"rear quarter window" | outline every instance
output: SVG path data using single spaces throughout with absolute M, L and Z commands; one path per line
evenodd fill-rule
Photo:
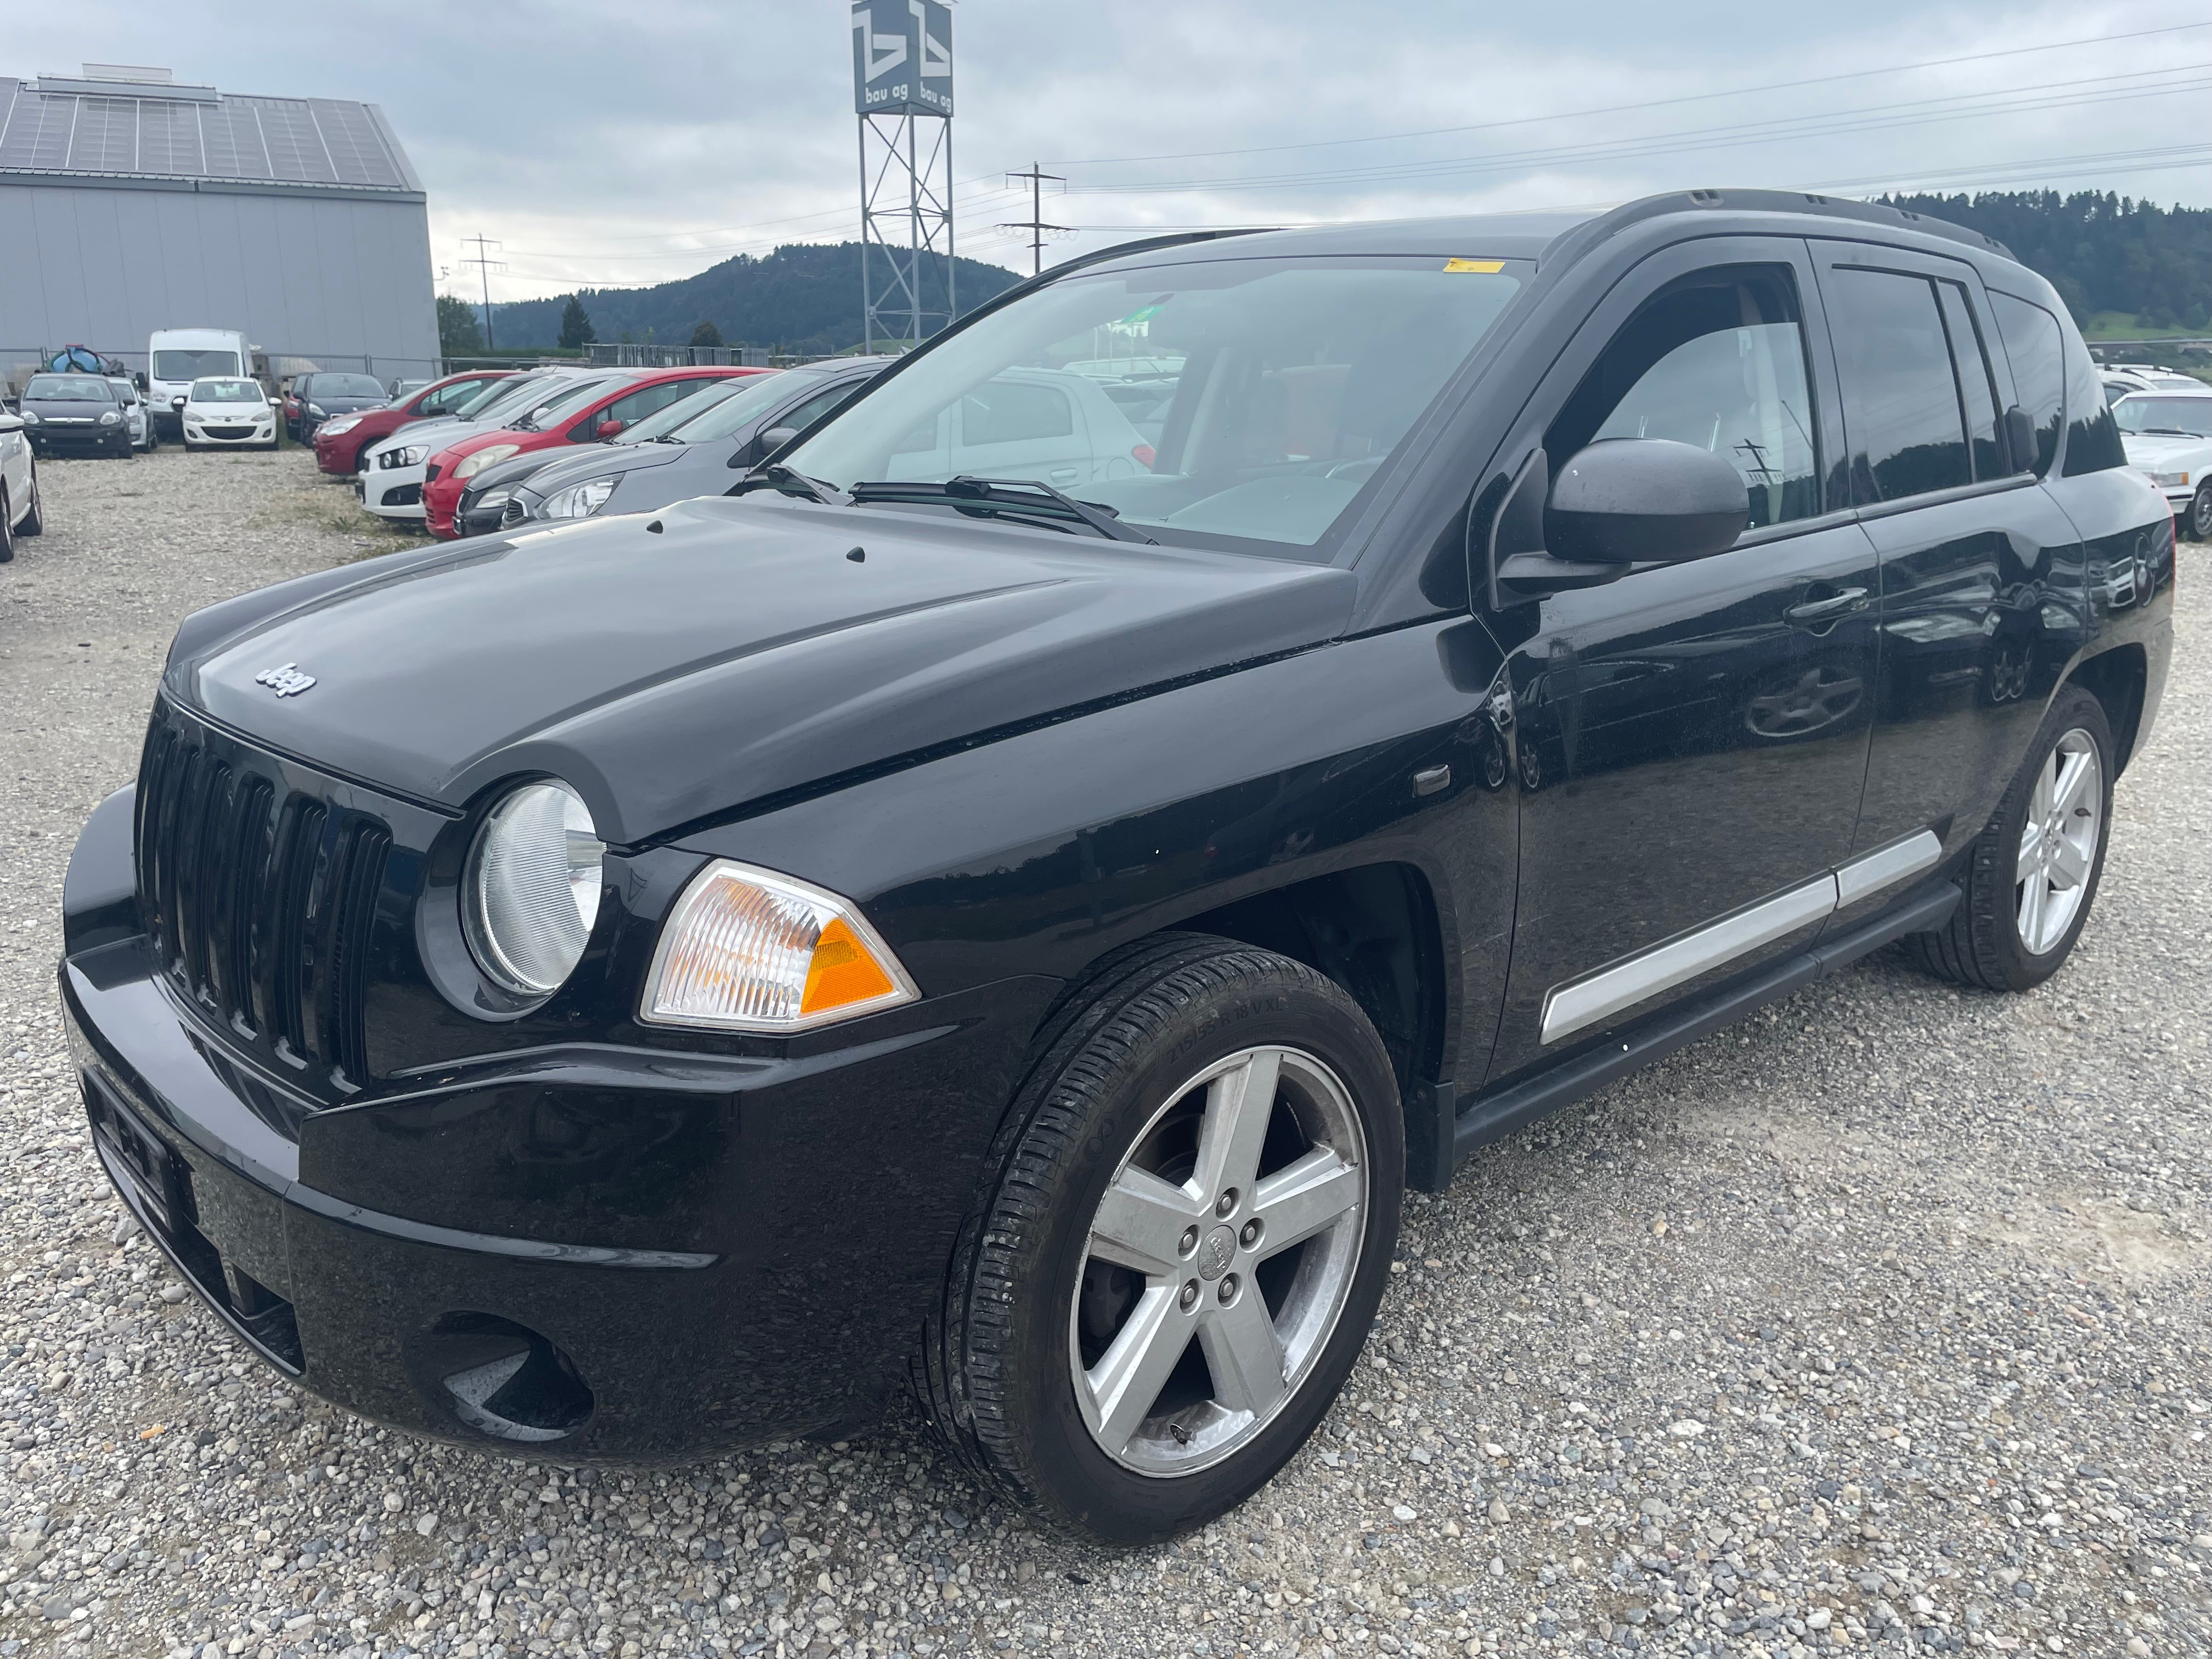
M 2001 292 L 1990 291 L 1992 313 L 2012 369 L 2019 405 L 2032 417 L 2036 434 L 2035 473 L 2039 477 L 2048 473 L 2057 454 L 2065 413 L 2066 367 L 2063 337 L 2057 319 L 2045 308 Z
M 2128 465 L 2118 428 L 2108 406 L 2099 373 L 2077 331 L 2063 329 L 2068 430 L 2061 470 L 2063 476 L 2073 477 Z

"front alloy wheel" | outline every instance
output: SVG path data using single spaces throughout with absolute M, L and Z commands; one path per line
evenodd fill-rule
M 988 1188 L 967 1219 L 916 1364 L 916 1391 L 939 1431 L 969 1464 L 1047 1528 L 1124 1545 L 1158 1540 L 1195 1527 L 1240 1503 L 1273 1475 L 1317 1427 L 1357 1358 L 1387 1280 L 1403 1181 L 1403 1133 L 1391 1064 L 1374 1027 L 1345 990 L 1297 961 L 1228 940 L 1185 933 L 1139 943 L 1105 960 L 1048 1021 L 994 1148 Z
M 1364 1139 L 1347 1090 L 1327 1064 L 1296 1048 L 1270 1046 L 1237 1052 L 1172 1091 L 1109 1185 L 1094 1215 L 1068 1335 L 1071 1376 L 1086 1427 L 1103 1450 L 1125 1468 L 1152 1476 L 1184 1474 L 1228 1458 L 1262 1431 L 1300 1385 L 1341 1316 L 1358 1263 L 1366 1200 Z

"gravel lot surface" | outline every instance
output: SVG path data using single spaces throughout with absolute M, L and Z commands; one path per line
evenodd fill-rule
M 55 1012 L 59 892 L 71 837 L 99 797 L 129 780 L 166 641 L 185 613 L 234 591 L 392 545 L 303 454 L 196 457 L 42 467 L 50 531 L 0 572 L 0 664 L 10 858 L 0 878 L 0 1655 L 331 1655 L 1084 1653 L 1095 1655 L 1953 1652 L 2212 1654 L 2212 1066 L 2205 1026 L 2212 1000 L 2212 553 L 2184 549 L 2179 662 L 2157 731 L 2119 788 L 2114 844 L 2096 916 L 2071 966 L 2030 997 L 1962 994 L 1881 956 L 1480 1157 L 1442 1200 L 1416 1199 L 1376 1337 L 1329 1427 L 1250 1506 L 1177 1547 L 1114 1556 L 1042 1539 L 961 1481 L 902 1403 L 848 1443 L 785 1444 L 696 1468 L 599 1473 L 492 1461 L 377 1430 L 302 1396 L 238 1350 L 122 1218 L 88 1152 Z

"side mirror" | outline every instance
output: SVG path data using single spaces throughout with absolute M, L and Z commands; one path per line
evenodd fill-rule
M 18 414 L 0 410 L 0 433 L 11 433 L 24 430 L 25 423 Z
M 171 399 L 171 405 L 173 410 L 182 410 L 187 401 L 187 395 L 177 395 Z
M 595 429 L 595 435 L 601 441 L 610 440 L 618 435 L 624 430 L 626 423 L 619 420 L 608 419 L 599 422 Z
M 1553 483 L 1543 519 L 1547 549 L 1555 558 L 1597 563 L 1680 562 L 1726 551 L 1747 528 L 1750 517 L 1747 489 L 1735 466 L 1723 457 L 1688 444 L 1662 439 L 1605 440 L 1588 446 L 1565 463 Z
M 2037 435 L 2033 417 L 2020 405 L 2012 405 L 2005 410 L 2002 421 L 2005 440 L 2013 470 L 2016 473 L 2032 471 L 2037 459 Z

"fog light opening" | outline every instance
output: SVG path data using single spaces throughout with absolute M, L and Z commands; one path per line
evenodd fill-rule
M 542 1443 L 567 1438 L 591 1416 L 595 1398 L 568 1356 L 543 1335 L 514 1322 L 486 1313 L 455 1312 L 441 1316 L 431 1332 L 437 1378 L 460 1421 L 482 1432 L 514 1442 Z

